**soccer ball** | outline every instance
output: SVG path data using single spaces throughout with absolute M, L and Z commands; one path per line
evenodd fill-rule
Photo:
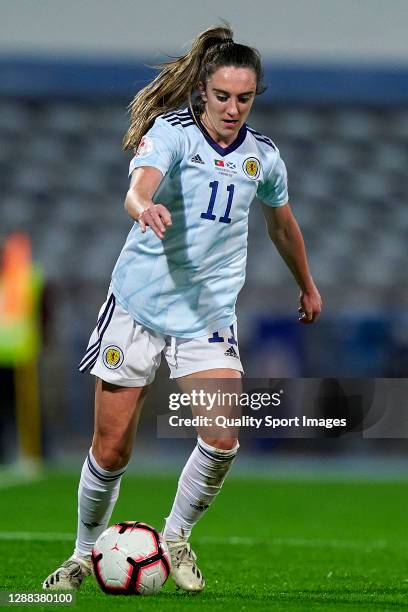
M 104 592 L 112 594 L 133 595 L 149 595 L 158 592 L 167 579 L 170 571 L 170 565 L 169 556 L 166 544 L 162 537 L 153 527 L 141 522 L 123 522 L 111 526 L 102 533 L 96 542 L 92 552 L 92 559 L 95 576 L 99 585 Z

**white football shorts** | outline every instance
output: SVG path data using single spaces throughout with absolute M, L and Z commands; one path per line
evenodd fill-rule
M 107 299 L 100 310 L 96 327 L 91 336 L 85 353 L 78 367 L 81 372 L 89 372 L 107 382 L 124 387 L 138 387 L 147 385 L 153 382 L 156 371 L 160 364 L 163 351 L 170 369 L 170 378 L 176 378 L 202 371 L 217 368 L 229 368 L 243 372 L 239 354 L 236 324 L 216 331 L 208 336 L 202 336 L 192 339 L 178 338 L 162 334 L 137 323 L 117 301 L 113 293 L 109 293 Z

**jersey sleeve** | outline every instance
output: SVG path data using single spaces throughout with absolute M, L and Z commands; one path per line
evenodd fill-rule
M 147 133 L 142 138 L 134 156 L 130 162 L 129 171 L 129 177 L 135 168 L 148 166 L 158 168 L 164 176 L 183 155 L 183 148 L 182 135 L 178 129 L 159 117 Z
M 272 207 L 278 207 L 288 203 L 287 173 L 285 165 L 278 152 L 277 154 L 277 158 L 270 172 L 259 185 L 257 191 L 257 197 L 265 204 Z

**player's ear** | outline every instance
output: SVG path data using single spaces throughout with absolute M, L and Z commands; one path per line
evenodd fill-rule
M 201 99 L 204 101 L 202 102 L 207 102 L 207 97 L 204 83 L 201 80 L 198 84 L 198 88 L 201 96 Z

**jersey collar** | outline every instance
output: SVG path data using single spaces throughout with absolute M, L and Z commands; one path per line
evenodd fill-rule
M 198 116 L 193 116 L 189 107 L 188 111 L 190 115 L 194 120 L 203 134 L 204 138 L 217 153 L 223 157 L 234 151 L 242 144 L 245 139 L 247 131 L 247 127 L 246 124 L 243 124 L 238 133 L 237 137 L 229 146 L 225 147 L 221 147 L 210 135 L 202 123 Z

